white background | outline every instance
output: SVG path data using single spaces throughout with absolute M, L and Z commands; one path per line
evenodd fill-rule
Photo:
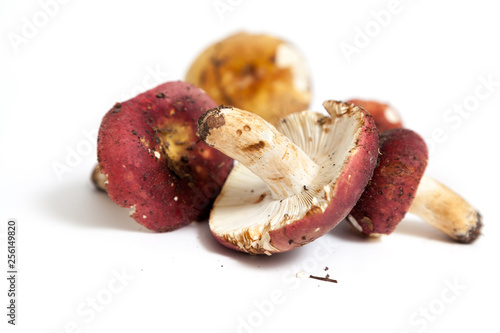
M 71 1 L 44 9 L 42 2 L 9 0 L 0 2 L 0 217 L 4 234 L 7 218 L 18 218 L 19 230 L 18 326 L 6 325 L 7 283 L 1 272 L 0 295 L 0 328 L 9 327 L 9 332 L 313 332 L 498 332 L 499 277 L 497 266 L 499 224 L 498 219 L 498 161 L 500 90 L 499 9 L 492 0 L 459 1 L 401 0 L 397 12 L 381 27 L 372 15 L 388 8 L 390 0 L 364 1 L 220 1 L 232 7 L 221 16 L 214 8 L 214 1 Z M 320 110 L 324 99 L 373 98 L 389 102 L 402 113 L 406 126 L 421 133 L 433 147 L 427 173 L 456 190 L 482 211 L 484 222 L 483 236 L 473 245 L 455 244 L 414 216 L 407 216 L 393 235 L 376 241 L 359 238 L 344 222 L 319 241 L 294 251 L 270 257 L 245 255 L 225 249 L 213 240 L 206 223 L 195 223 L 172 233 L 157 234 L 147 231 L 127 216 L 128 212 L 91 187 L 88 176 L 96 161 L 95 142 L 91 145 L 84 133 L 97 130 L 103 115 L 115 103 L 164 81 L 182 79 L 193 58 L 207 45 L 239 30 L 268 33 L 288 39 L 303 51 L 311 68 L 314 96 L 311 109 Z M 59 179 L 53 167 L 56 163 L 66 164 L 72 150 L 84 152 Z M 294 277 L 300 271 L 322 276 L 328 273 L 340 283 L 336 284 Z M 361 46 L 349 61 L 340 48 L 345 42 L 355 47 Z M 476 90 L 488 92 L 481 79 L 496 81 L 487 97 L 475 98 Z M 3 234 L 0 257 L 2 272 L 6 272 L 6 246 Z M 450 108 L 472 102 L 466 114 L 449 113 Z M 366 46 L 359 44 L 359 30 L 372 29 Z M 34 22 L 39 26 L 35 31 L 26 27 Z M 431 140 L 434 132 L 439 133 L 440 140 Z M 124 273 L 124 281 L 115 278 Z

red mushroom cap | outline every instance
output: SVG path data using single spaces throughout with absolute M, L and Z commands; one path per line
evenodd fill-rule
M 233 165 L 233 160 L 225 155 L 201 142 L 196 135 L 198 118 L 206 110 L 215 107 L 213 100 L 202 90 L 190 84 L 182 82 L 168 82 L 125 102 L 116 104 L 103 118 L 98 137 L 98 158 L 100 171 L 107 177 L 106 189 L 110 198 L 123 207 L 132 208 L 131 215 L 137 222 L 154 231 L 166 231 L 173 230 L 196 220 L 207 217 L 212 204 Z
M 378 164 L 374 171 L 372 178 L 358 202 L 349 215 L 349 221 L 367 235 L 390 234 L 404 217 L 412 203 L 419 184 L 427 165 L 428 151 L 424 140 L 416 133 L 407 129 L 393 129 L 380 134 L 379 143 L 380 154 Z

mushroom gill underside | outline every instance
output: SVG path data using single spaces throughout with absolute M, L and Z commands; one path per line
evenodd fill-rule
M 341 116 L 333 118 L 315 112 L 305 111 L 290 115 L 279 122 L 276 126 L 277 130 L 283 134 L 299 148 L 303 150 L 319 167 L 319 172 L 310 184 L 304 184 L 303 189 L 300 193 L 283 199 L 276 198 L 266 183 L 241 163 L 237 163 L 227 179 L 215 203 L 210 216 L 210 228 L 214 235 L 242 251 L 254 254 L 261 253 L 271 254 L 280 251 L 272 245 L 270 232 L 286 227 L 312 214 L 324 213 L 331 201 L 336 183 L 351 155 L 357 147 L 357 139 L 360 131 L 360 117 Z M 330 230 L 322 230 L 322 235 Z M 308 238 L 305 243 L 313 240 Z

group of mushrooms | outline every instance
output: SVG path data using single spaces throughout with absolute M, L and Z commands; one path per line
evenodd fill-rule
M 92 176 L 94 183 L 119 205 L 131 209 L 130 215 L 139 223 L 149 229 L 160 232 L 175 230 L 194 221 L 209 219 L 210 230 L 217 240 L 226 247 L 252 254 L 274 254 L 297 248 L 319 238 L 345 219 L 364 235 L 375 236 L 391 233 L 408 211 L 417 215 L 458 242 L 470 243 L 479 236 L 482 224 L 479 212 L 451 189 L 424 175 L 428 157 L 427 148 L 422 138 L 413 131 L 403 128 L 399 114 L 388 105 L 373 101 L 353 100 L 344 102 L 329 100 L 322 103 L 328 114 L 306 111 L 310 100 L 309 75 L 301 54 L 289 44 L 273 36 L 239 33 L 213 44 L 200 54 L 187 73 L 186 81 L 168 82 L 124 102 L 116 104 L 103 118 L 98 135 L 98 164 Z

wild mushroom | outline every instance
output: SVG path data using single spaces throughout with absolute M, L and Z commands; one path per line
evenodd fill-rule
M 191 66 L 186 75 L 186 81 L 191 83 L 203 89 L 219 104 L 230 105 L 256 113 L 268 121 L 273 123 L 282 117 L 294 112 L 302 111 L 307 109 L 311 99 L 309 73 L 306 63 L 301 53 L 291 44 L 273 36 L 261 34 L 253 34 L 241 32 L 230 36 L 210 46 L 200 54 Z
M 215 202 L 210 215 L 209 224 L 212 233 L 220 243 L 230 248 L 252 254 L 271 254 L 290 250 L 308 243 L 328 232 L 346 216 L 359 198 L 371 176 L 376 163 L 378 144 L 378 134 L 371 116 L 361 108 L 334 101 L 327 101 L 323 104 L 331 117 L 314 112 L 306 111 L 292 114 L 279 121 L 275 127 L 253 113 L 226 106 L 221 106 L 208 111 L 199 119 L 198 132 L 201 140 L 240 162 L 233 169 Z
M 168 82 L 123 103 L 118 103 L 103 117 L 98 136 L 98 159 L 101 176 L 97 175 L 99 183 L 106 177 L 106 190 L 110 198 L 122 207 L 131 208 L 131 215 L 137 222 L 154 231 L 167 231 L 176 229 L 193 221 L 206 218 L 212 203 L 219 191 L 233 165 L 233 160 L 216 150 L 199 141 L 196 135 L 198 118 L 206 110 L 214 107 L 215 103 L 199 88 L 183 82 Z
M 380 134 L 380 152 L 379 161 L 372 178 L 358 202 L 348 217 L 348 221 L 365 235 L 376 236 L 383 234 L 390 234 L 404 217 L 407 212 L 420 216 L 423 220 L 455 240 L 464 243 L 471 243 L 479 236 L 482 225 L 481 216 L 479 212 L 460 196 L 447 187 L 431 178 L 424 176 L 424 171 L 427 165 L 428 154 L 426 144 L 419 135 L 409 129 L 393 129 Z
M 400 128 L 403 126 L 401 118 L 399 114 L 394 108 L 387 104 L 378 102 L 377 101 L 356 99 L 351 99 L 345 103 L 352 103 L 361 107 L 371 114 L 380 133 L 395 128 Z

